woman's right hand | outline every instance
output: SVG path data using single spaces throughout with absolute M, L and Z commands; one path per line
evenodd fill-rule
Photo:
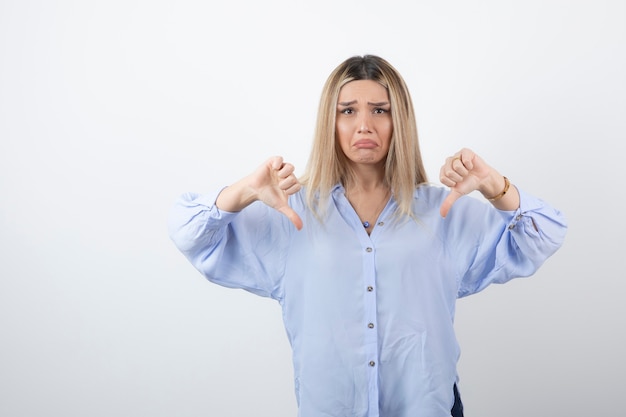
M 300 231 L 303 225 L 301 218 L 288 204 L 288 196 L 300 191 L 301 187 L 294 173 L 294 165 L 284 162 L 282 157 L 275 156 L 268 159 L 262 164 L 250 175 L 223 190 L 218 197 L 216 203 L 217 207 L 223 210 L 234 212 L 239 211 L 255 201 L 260 201 L 285 215 L 294 225 Z

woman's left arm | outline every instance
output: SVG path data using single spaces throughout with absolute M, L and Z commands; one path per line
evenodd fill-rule
M 463 149 L 454 155 L 448 158 L 441 169 L 441 182 L 451 188 L 441 205 L 440 212 L 443 217 L 456 210 L 451 206 L 462 196 L 478 190 L 497 210 L 489 214 L 480 209 L 472 210 L 477 204 L 462 204 L 456 209 L 464 212 L 456 213 L 451 220 L 455 225 L 459 220 L 463 227 L 452 227 L 452 229 L 463 229 L 466 237 L 470 235 L 476 237 L 475 252 L 471 257 L 469 268 L 465 272 L 460 272 L 463 276 L 459 291 L 459 297 L 480 291 L 491 283 L 502 283 L 516 277 L 530 276 L 553 254 L 562 246 L 567 229 L 567 223 L 563 213 L 541 200 L 519 189 L 497 171 L 482 160 L 479 156 L 469 149 Z M 481 217 L 481 212 L 488 216 Z

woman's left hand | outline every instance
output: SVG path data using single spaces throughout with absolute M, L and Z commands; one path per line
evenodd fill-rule
M 487 198 L 498 195 L 504 189 L 504 180 L 503 176 L 485 162 L 475 153 L 471 149 L 463 148 L 452 156 L 447 158 L 440 170 L 440 182 L 451 189 L 449 194 L 443 202 L 440 208 L 440 215 L 445 218 L 453 204 L 462 196 L 477 190 L 483 194 Z

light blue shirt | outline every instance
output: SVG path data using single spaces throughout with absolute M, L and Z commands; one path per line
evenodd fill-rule
M 218 193 L 203 195 L 186 193 L 176 202 L 169 218 L 169 235 L 188 260 L 210 281 L 228 287 L 239 288 L 277 300 L 282 307 L 285 328 L 292 348 L 296 396 L 300 417 L 449 417 L 454 400 L 453 385 L 457 380 L 456 366 L 460 354 L 453 327 L 456 299 L 482 290 L 492 283 L 503 283 L 513 278 L 532 275 L 543 262 L 561 246 L 566 232 L 566 222 L 561 213 L 540 200 L 520 191 L 521 205 L 517 211 L 498 211 L 491 204 L 466 195 L 455 203 L 445 219 L 440 216 L 439 208 L 448 191 L 442 187 L 424 185 L 415 190 L 413 210 L 416 220 L 397 221 L 392 216 L 396 203 L 392 198 L 383 211 L 369 236 L 345 195 L 343 187 L 339 185 L 333 189 L 324 223 L 317 221 L 305 204 L 303 190 L 290 197 L 290 206 L 303 218 L 304 228 L 298 232 L 285 216 L 257 201 L 238 213 L 220 211 L 214 204 Z

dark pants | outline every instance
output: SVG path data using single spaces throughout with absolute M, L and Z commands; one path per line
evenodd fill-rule
M 451 411 L 451 416 L 454 417 L 463 417 L 463 405 L 456 384 L 454 384 L 453 388 L 455 401 Z

